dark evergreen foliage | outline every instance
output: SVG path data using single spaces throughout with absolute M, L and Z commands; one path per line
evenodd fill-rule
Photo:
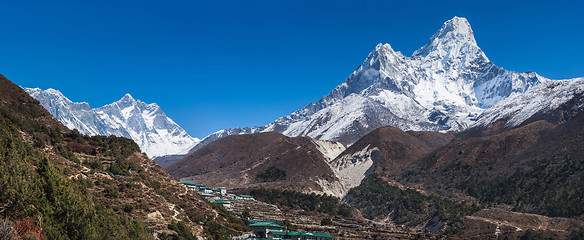
M 323 219 L 322 219 L 320 224 L 323 226 L 333 225 L 333 221 L 329 218 L 325 218 Z
M 581 192 L 584 187 L 584 175 L 580 174 L 584 171 L 584 163 L 577 158 L 567 155 L 559 157 L 559 156 L 543 159 L 538 159 L 531 164 L 530 167 L 521 171 L 516 171 L 509 176 L 505 177 L 491 178 L 487 176 L 482 176 L 478 173 L 470 174 L 469 179 L 458 186 L 459 189 L 465 190 L 469 195 L 473 196 L 486 203 L 503 204 L 508 204 L 514 207 L 515 211 L 534 213 L 554 217 L 565 217 L 584 218 L 584 196 Z
M 351 217 L 353 208 L 346 204 L 341 202 L 339 198 L 327 194 L 319 195 L 314 193 L 306 194 L 289 190 L 267 189 L 254 189 L 248 192 L 256 199 L 262 201 L 273 204 L 277 204 L 284 207 L 295 209 L 302 209 L 306 211 L 314 211 L 334 215 L 340 215 L 346 217 Z
M 396 224 L 418 225 L 423 224 L 435 216 L 447 222 L 451 226 L 460 226 L 462 217 L 469 215 L 479 210 L 480 207 L 462 202 L 458 203 L 448 199 L 424 195 L 412 189 L 401 189 L 395 186 L 391 186 L 377 175 L 373 174 L 364 179 L 360 186 L 350 190 L 346 198 L 351 205 L 360 210 L 364 217 L 371 219 L 390 217 Z
M 257 175 L 258 180 L 265 182 L 271 182 L 275 181 L 284 180 L 286 179 L 286 171 L 273 166 L 270 167 Z
M 4 205 L 4 214 L 11 219 L 33 218 L 42 227 L 44 235 L 49 239 L 113 239 L 148 239 L 153 237 L 143 224 L 116 214 L 97 203 L 89 196 L 83 193 L 87 184 L 81 181 L 74 181 L 63 178 L 62 172 L 51 163 L 46 156 L 38 152 L 30 145 L 22 140 L 14 123 L 18 117 L 5 115 L 9 112 L 4 110 L 0 117 L 0 200 Z M 49 138 L 48 142 L 59 145 L 63 138 L 56 137 L 56 129 L 40 127 L 29 121 L 22 121 L 24 129 L 40 134 L 44 131 Z M 56 147 L 59 154 L 69 156 L 65 148 Z

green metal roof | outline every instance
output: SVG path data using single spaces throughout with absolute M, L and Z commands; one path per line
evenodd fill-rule
M 228 201 L 216 201 L 213 203 L 220 204 L 229 204 L 232 202 Z
M 311 233 L 307 232 L 305 233 L 301 233 L 302 236 L 309 236 L 322 237 L 333 238 L 333 236 L 331 234 L 327 233 Z
M 180 181 L 180 183 L 187 185 L 197 186 L 196 185 L 196 183 L 188 181 Z
M 274 235 L 289 236 L 300 236 L 300 233 L 298 232 L 290 232 L 275 230 L 270 230 L 269 233 Z
M 252 196 L 248 195 L 240 195 L 240 197 L 247 198 L 252 198 Z
M 252 227 L 278 227 L 280 228 L 284 226 L 280 223 L 276 221 L 264 221 L 254 220 L 250 220 L 249 223 L 250 223 L 249 226 Z
M 320 233 L 302 232 L 290 232 L 275 230 L 270 230 L 269 233 L 274 235 L 287 236 L 312 236 L 316 237 L 333 238 L 333 236 L 328 233 Z

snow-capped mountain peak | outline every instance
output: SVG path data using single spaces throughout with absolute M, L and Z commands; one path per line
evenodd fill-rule
M 451 55 L 457 56 L 459 54 L 466 54 L 471 53 L 476 50 L 480 50 L 477 45 L 472 28 L 466 18 L 458 17 L 454 17 L 454 18 L 445 22 L 439 31 L 434 34 L 426 45 L 414 52 L 413 56 L 427 57 L 428 55 L 432 55 L 442 57 L 447 57 Z M 485 58 L 488 61 L 486 57 L 482 52 L 478 52 L 479 57 Z
M 152 158 L 168 155 L 185 154 L 201 140 L 190 136 L 178 125 L 168 117 L 156 103 L 148 104 L 133 98 L 129 93 L 117 101 L 99 108 L 92 109 L 87 103 L 75 103 L 64 96 L 60 91 L 52 89 L 44 90 L 37 88 L 24 88 L 31 96 L 35 98 L 56 118 L 71 129 L 78 129 L 81 133 L 89 135 L 115 135 L 133 139 L 148 156 Z
M 135 102 L 136 100 L 128 93 L 127 93 L 117 102 Z
M 467 42 L 476 45 L 476 41 L 475 40 L 473 31 L 470 24 L 466 18 L 460 17 L 454 17 L 444 23 L 440 30 L 432 36 L 429 42 L 432 43 L 449 41 L 458 40 L 456 41 Z
M 408 57 L 395 50 L 388 44 L 378 44 L 362 63 L 346 80 L 317 102 L 286 116 L 282 117 L 267 125 L 258 127 L 229 129 L 212 134 L 202 141 L 202 145 L 226 135 L 272 131 L 279 131 L 288 136 L 306 135 L 319 140 L 353 142 L 372 130 L 382 126 L 393 126 L 403 130 L 456 131 L 464 130 L 475 122 L 480 113 L 514 93 L 522 93 L 546 79 L 532 72 L 518 72 L 508 71 L 493 64 L 478 46 L 472 29 L 466 18 L 455 17 L 444 23 L 427 44 Z

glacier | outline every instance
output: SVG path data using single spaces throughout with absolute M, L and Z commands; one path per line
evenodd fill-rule
M 163 156 L 170 155 L 187 154 L 200 140 L 191 136 L 164 113 L 160 107 L 155 103 L 148 104 L 133 98 L 129 93 L 117 101 L 99 108 L 91 108 L 89 104 L 84 102 L 80 103 L 72 102 L 59 91 L 54 89 L 43 90 L 38 88 L 22 88 L 34 98 L 57 119 L 70 129 L 77 129 L 80 133 L 88 135 L 113 135 L 133 139 L 139 146 L 141 150 L 153 159 Z

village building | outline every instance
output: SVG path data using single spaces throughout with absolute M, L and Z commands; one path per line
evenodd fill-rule
M 213 193 L 213 192 L 212 188 L 208 187 L 207 187 L 204 185 L 196 185 L 197 193 L 202 194 L 204 193 L 209 194 Z
M 288 231 L 285 228 L 280 222 L 274 221 L 248 220 L 247 223 L 251 231 L 256 238 L 246 238 L 249 239 L 267 239 L 290 240 L 326 240 L 333 239 L 333 236 L 327 233 L 298 232 Z M 220 196 L 231 198 L 246 200 L 255 200 L 251 195 L 243 195 L 227 194 L 226 187 L 217 187 L 213 188 L 187 181 L 179 181 L 187 186 L 191 190 L 195 191 L 213 204 L 221 204 L 225 209 L 230 210 L 232 206 L 230 200 L 226 198 L 221 198 Z
M 214 188 L 210 189 L 214 192 L 213 193 L 224 195 L 227 194 L 226 189 L 225 187 L 216 187 L 218 188 Z
M 209 193 L 200 193 L 201 196 L 206 199 L 210 200 L 214 200 L 219 199 L 219 197 Z
M 247 223 L 251 231 L 252 231 L 256 238 L 263 239 L 293 240 L 327 240 L 334 239 L 332 235 L 328 233 L 297 232 L 289 231 L 285 230 L 283 225 L 279 222 L 275 221 L 248 220 Z
M 190 189 L 188 190 L 197 191 L 197 186 L 196 188 L 197 184 L 196 183 L 188 181 L 181 181 L 179 182 L 185 185 Z
M 213 202 L 213 203 L 222 205 L 222 206 L 228 210 L 232 209 L 231 208 L 231 201 L 230 201 L 226 199 L 218 199 Z
M 253 197 L 249 195 L 240 195 L 237 197 L 235 198 L 237 199 L 252 200 L 253 200 Z
M 267 238 L 267 232 L 271 230 L 276 230 L 281 231 L 284 227 L 282 224 L 276 221 L 270 221 L 252 220 L 248 220 L 247 222 L 250 229 L 254 234 L 256 237 L 263 238 Z
M 300 232 L 296 232 L 276 230 L 267 230 L 266 237 L 266 238 L 270 239 L 287 240 L 328 240 L 333 239 L 333 236 L 327 233 L 322 233 Z

